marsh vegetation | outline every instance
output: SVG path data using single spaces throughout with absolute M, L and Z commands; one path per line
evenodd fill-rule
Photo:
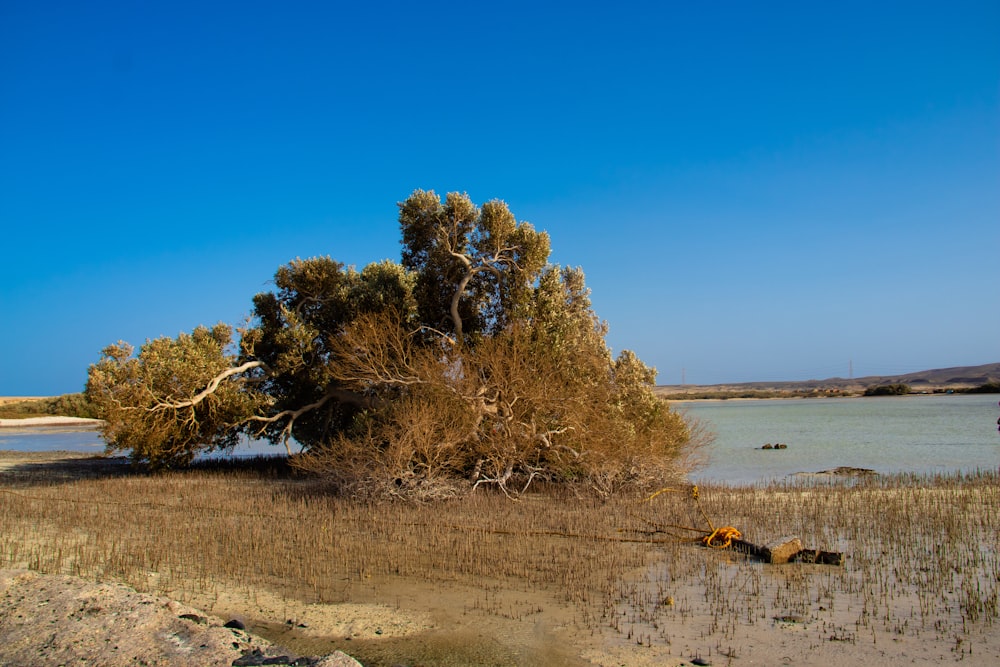
M 989 641 L 998 620 L 1000 491 L 996 472 L 934 477 L 897 476 L 842 482 L 801 481 L 753 487 L 702 486 L 700 508 L 718 524 L 737 525 L 751 542 L 795 534 L 808 546 L 846 552 L 845 567 L 797 564 L 770 567 L 731 552 L 710 550 L 679 540 L 674 526 L 703 527 L 704 519 L 684 486 L 643 503 L 641 497 L 600 498 L 542 485 L 515 503 L 498 491 L 485 489 L 444 502 L 364 502 L 328 494 L 323 480 L 295 473 L 280 460 L 202 465 L 189 471 L 149 474 L 106 460 L 34 461 L 27 456 L 0 473 L 0 567 L 20 567 L 125 582 L 139 590 L 167 595 L 218 613 L 244 613 L 252 623 L 308 650 L 344 648 L 369 665 L 390 664 L 446 646 L 450 629 L 476 627 L 480 643 L 504 645 L 487 656 L 464 658 L 482 664 L 536 664 L 510 646 L 515 628 L 543 628 L 553 643 L 571 640 L 579 655 L 564 655 L 552 664 L 581 664 L 583 653 L 618 655 L 627 650 L 649 656 L 750 655 L 766 633 L 790 632 L 810 646 L 875 646 L 883 652 L 916 640 L 927 651 L 956 658 L 998 651 Z M 292 604 L 380 603 L 402 613 L 427 613 L 439 606 L 437 629 L 419 639 L 330 636 L 299 637 L 283 629 L 286 612 L 255 618 L 251 601 L 264 595 Z M 246 601 L 243 610 L 232 608 L 234 591 Z

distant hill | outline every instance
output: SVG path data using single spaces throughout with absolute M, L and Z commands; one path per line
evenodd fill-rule
M 708 385 L 661 385 L 656 388 L 657 395 L 668 396 L 718 393 L 727 395 L 744 394 L 806 394 L 817 395 L 825 393 L 860 393 L 870 386 L 898 383 L 908 384 L 914 392 L 930 392 L 966 389 L 1000 381 L 1000 362 L 981 365 L 928 370 L 892 376 L 868 376 L 856 378 L 843 378 L 837 377 L 820 380 L 797 381 L 757 382 Z

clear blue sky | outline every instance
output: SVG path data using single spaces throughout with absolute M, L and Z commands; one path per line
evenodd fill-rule
M 898 372 L 1000 361 L 1000 3 L 984 2 L 572 2 L 454 3 L 68 2 L 2 0 L 0 21 L 0 395 L 49 395 L 83 390 L 88 366 L 106 345 L 122 338 L 134 344 L 220 321 L 239 323 L 279 266 L 294 258 L 323 255 L 357 266 L 400 255 L 396 204 L 417 188 L 467 192 L 476 202 L 504 198 L 516 215 L 551 233 L 554 263 L 582 266 L 615 352 L 627 347 L 660 370 L 659 383 L 810 379 Z

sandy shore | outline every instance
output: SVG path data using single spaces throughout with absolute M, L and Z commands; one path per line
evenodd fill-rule
M 8 419 L 0 418 L 0 428 L 11 427 L 19 428 L 34 427 L 64 427 L 71 426 L 83 428 L 99 428 L 103 422 L 102 420 L 85 418 L 58 416 L 45 416 L 43 417 L 36 417 L 16 419 Z
M 287 664 L 300 657 L 236 627 L 224 626 L 225 620 L 166 598 L 140 593 L 124 585 L 110 582 L 99 583 L 65 575 L 43 574 L 26 570 L 0 570 L 0 665 L 64 665 L 96 662 L 107 667 L 124 667 L 138 664 L 169 667 L 228 667 L 251 652 L 270 657 L 273 664 Z M 300 660 L 295 663 L 317 667 L 357 667 L 361 664 L 339 651 L 327 656 Z

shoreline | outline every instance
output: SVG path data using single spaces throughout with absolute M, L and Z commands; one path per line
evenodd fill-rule
M 675 397 L 682 395 L 658 394 L 659 398 L 669 403 L 699 403 L 722 402 L 756 402 L 785 400 L 804 401 L 824 401 L 840 399 L 848 400 L 859 399 L 888 398 L 896 399 L 942 397 L 974 395 L 967 392 L 921 392 L 915 391 L 906 394 L 895 396 L 866 396 L 862 394 L 824 395 L 808 395 L 796 394 L 765 396 L 721 396 L 714 397 L 704 396 L 696 398 L 687 398 Z
M 100 427 L 104 423 L 103 420 L 97 419 L 76 417 L 54 416 L 43 416 L 41 417 L 15 418 L 0 418 L 0 428 L 7 428 L 58 427 L 75 426 L 90 429 L 95 429 Z

